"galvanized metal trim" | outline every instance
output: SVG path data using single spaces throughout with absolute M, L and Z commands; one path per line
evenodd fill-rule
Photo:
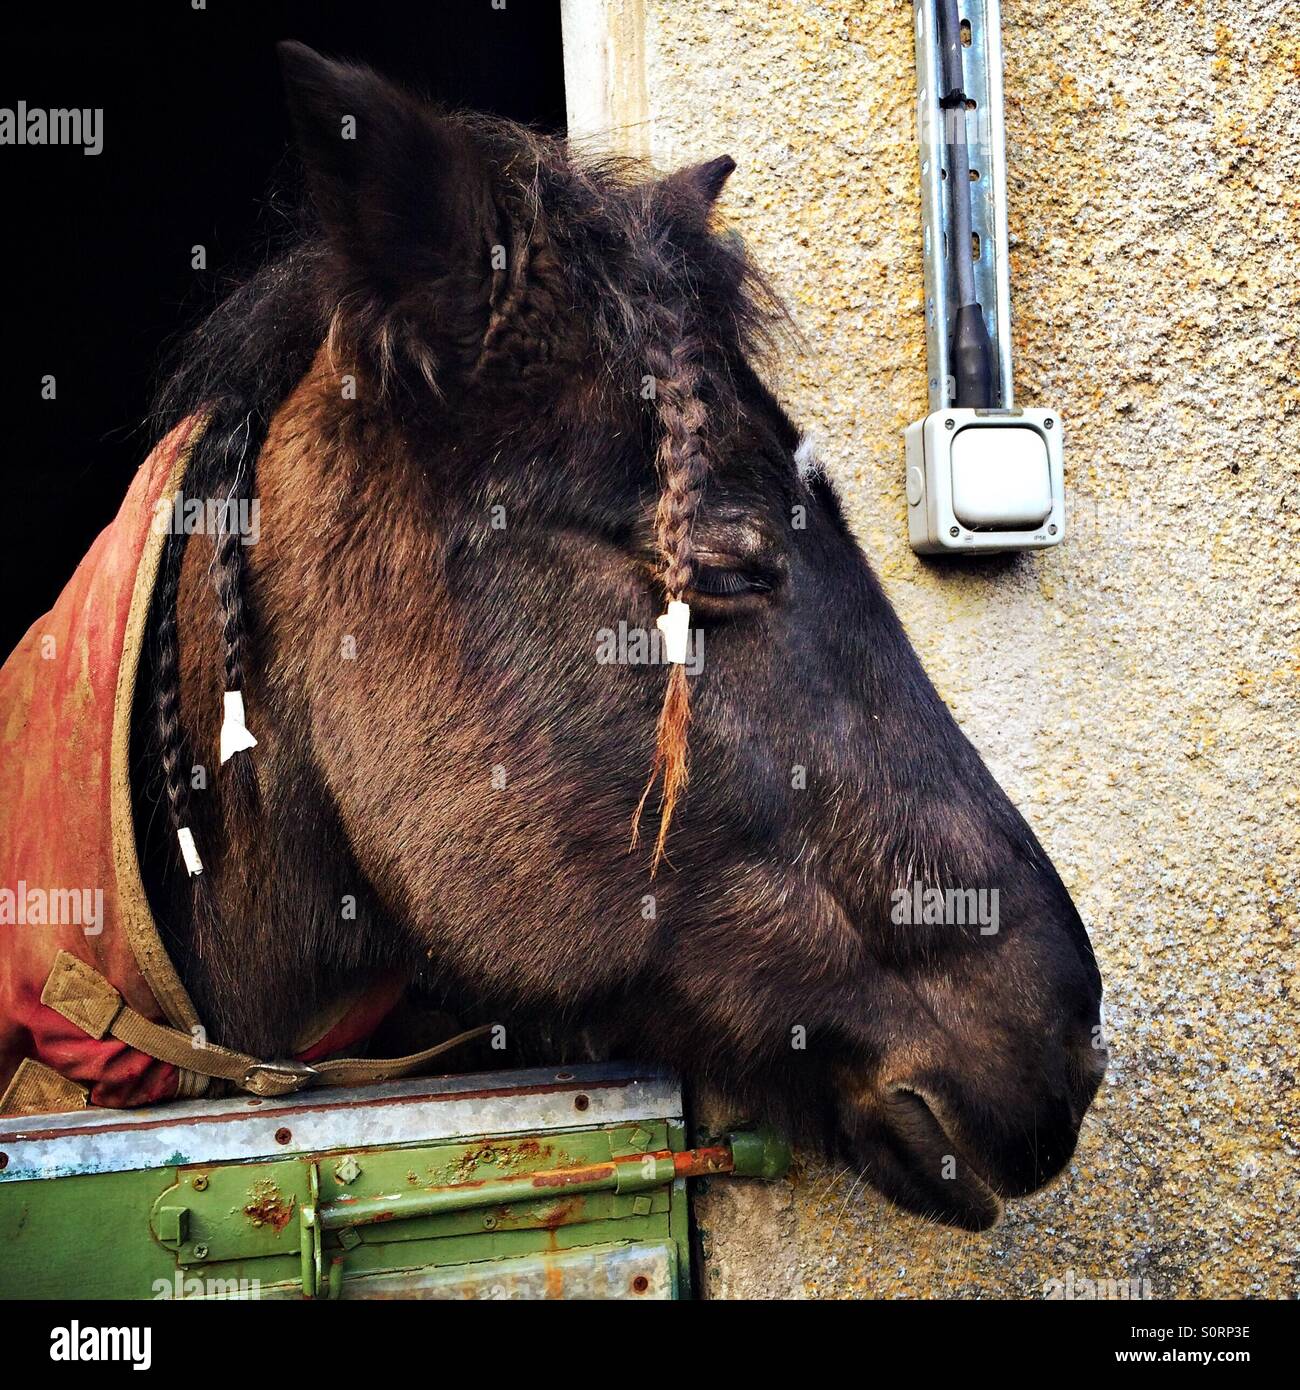
M 974 267 L 977 296 L 984 312 L 999 371 L 994 403 L 1006 410 L 1014 407 L 1010 323 L 1010 294 L 1000 0 L 959 0 L 959 15 L 970 26 L 971 44 L 962 51 L 964 91 L 976 104 L 965 116 L 971 170 L 980 174 L 971 184 L 972 232 L 980 239 L 980 254 Z M 951 255 L 971 252 L 945 244 L 952 190 L 944 169 L 943 113 L 940 107 L 940 71 L 934 0 L 916 0 L 914 12 L 917 79 L 917 112 L 921 189 L 929 406 L 931 413 L 948 408 L 955 400 L 949 353 L 954 314 Z
M 474 1299 L 519 1300 L 670 1300 L 679 1294 L 681 1284 L 676 1246 L 662 1242 L 639 1242 L 622 1245 L 597 1245 L 560 1252 L 445 1266 L 426 1266 L 343 1278 L 338 1294 L 341 1299 L 459 1300 Z M 301 1299 L 301 1287 L 293 1282 L 260 1287 L 255 1294 L 238 1292 L 210 1297 L 256 1297 L 260 1299 Z
M 681 1119 L 683 1109 L 679 1080 L 666 1072 L 600 1063 L 557 1071 L 543 1069 L 404 1080 L 352 1090 L 307 1092 L 268 1101 L 241 1097 L 215 1102 L 196 1101 L 130 1111 L 92 1110 L 56 1115 L 0 1119 L 1 1184 L 76 1175 L 156 1169 L 193 1164 L 281 1158 L 295 1154 L 525 1133 L 537 1134 L 659 1119 Z

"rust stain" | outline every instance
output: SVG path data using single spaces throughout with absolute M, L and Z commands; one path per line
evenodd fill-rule
M 580 1183 L 598 1181 L 609 1176 L 615 1171 L 613 1163 L 603 1163 L 534 1174 L 530 1180 L 531 1185 L 537 1188 L 563 1187 Z
M 722 1146 L 713 1147 L 703 1147 L 671 1155 L 677 1176 L 684 1177 L 700 1176 L 731 1171 L 735 1163 L 729 1148 Z
M 584 1209 L 584 1200 L 580 1195 L 564 1200 L 558 1201 L 539 1218 L 541 1227 L 552 1233 L 551 1238 L 554 1245 L 554 1232 L 560 1227 L 572 1223 L 580 1218 Z M 504 1211 L 509 1212 L 508 1206 Z
M 677 1177 L 692 1177 L 730 1171 L 734 1162 L 729 1149 L 720 1146 L 701 1148 L 677 1154 L 667 1150 L 618 1156 L 610 1161 L 536 1173 L 526 1180 L 535 1188 L 553 1188 L 600 1181 L 617 1173 L 619 1167 L 640 1164 L 649 1159 L 672 1162 Z
M 554 1156 L 554 1147 L 536 1138 L 527 1138 L 518 1140 L 486 1142 L 466 1151 L 453 1167 L 451 1181 L 461 1180 L 460 1185 L 469 1185 L 466 1179 L 482 1167 L 489 1166 L 507 1172 L 517 1171 L 522 1166 L 547 1160 Z
M 275 1183 L 270 1180 L 261 1180 L 250 1188 L 250 1201 L 242 1210 L 254 1226 L 270 1226 L 279 1234 L 293 1217 L 297 1199 L 291 1195 L 286 1202 Z

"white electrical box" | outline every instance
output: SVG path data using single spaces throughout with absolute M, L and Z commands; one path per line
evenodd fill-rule
M 932 413 L 906 430 L 906 482 L 910 541 L 916 552 L 929 554 L 1051 547 L 1060 543 L 1066 530 L 1060 417 L 1053 411 L 1038 409 L 985 410 L 952 407 Z
M 1012 375 L 1006 166 L 999 0 L 959 0 L 960 27 L 945 21 L 935 0 L 914 0 L 929 414 L 905 431 L 906 485 L 911 547 L 931 555 L 1046 548 L 1060 544 L 1065 533 L 1061 419 L 1054 410 L 1016 408 Z M 975 323 L 988 333 L 988 359 L 985 379 L 971 372 L 971 338 L 957 332 Z M 970 242 L 954 233 L 968 210 Z M 979 407 L 957 405 L 958 400 L 980 401 Z

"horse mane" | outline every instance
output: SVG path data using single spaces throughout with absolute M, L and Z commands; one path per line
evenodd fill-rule
M 525 260 L 547 250 L 556 263 L 573 312 L 583 317 L 590 344 L 612 377 L 644 367 L 655 347 L 677 350 L 690 332 L 715 366 L 735 356 L 765 358 L 789 323 L 784 307 L 734 230 L 717 231 L 707 223 L 710 204 L 733 165 L 725 158 L 662 179 L 641 159 L 581 150 L 567 140 L 480 113 L 455 112 L 438 117 L 485 149 L 527 219 Z M 305 374 L 322 340 L 340 331 L 382 363 L 400 336 L 386 305 L 359 293 L 345 282 L 308 198 L 283 213 L 291 229 L 262 268 L 233 284 L 223 299 L 176 342 L 165 356 L 150 418 L 157 438 L 197 411 L 250 432 L 265 423 Z M 248 452 L 254 436 L 231 442 L 210 428 L 208 452 Z M 486 355 L 500 348 L 500 325 L 494 322 Z M 714 382 L 715 393 L 727 394 L 725 382 Z
M 498 197 L 517 233 L 505 285 L 494 297 L 469 382 L 486 392 L 498 383 L 528 384 L 530 373 L 554 371 L 557 323 L 580 321 L 585 350 L 614 388 L 632 392 L 653 380 L 647 407 L 657 424 L 660 490 L 656 532 L 666 598 L 683 599 L 693 578 L 692 524 L 710 473 L 709 418 L 739 409 L 736 363 L 767 354 L 785 323 L 784 311 L 735 234 L 712 226 L 711 205 L 732 166 L 723 159 L 661 179 L 636 160 L 580 153 L 564 140 L 481 115 L 434 113 L 422 109 L 487 158 Z M 242 501 L 256 492 L 256 462 L 275 412 L 306 374 L 322 342 L 336 353 L 349 350 L 373 367 L 381 398 L 396 412 L 422 393 L 444 394 L 443 365 L 393 298 L 355 281 L 308 202 L 295 215 L 296 234 L 274 259 L 240 285 L 177 344 L 155 401 L 151 423 L 158 436 L 197 412 L 207 416 L 206 430 L 192 453 L 183 487 L 187 495 Z M 164 548 L 151 623 L 157 756 L 174 831 L 190 823 L 189 751 L 182 721 L 176 608 L 186 536 L 171 535 Z M 661 778 L 660 820 L 651 871 L 662 859 L 673 811 L 687 783 L 688 686 L 684 667 L 671 666 L 649 782 L 636 816 Z M 212 574 L 222 634 L 225 690 L 242 690 L 250 658 L 244 547 L 229 527 L 214 538 Z M 238 755 L 219 771 L 227 844 L 258 812 L 256 760 Z M 193 918 L 189 948 L 200 954 L 219 921 L 205 874 L 190 879 Z

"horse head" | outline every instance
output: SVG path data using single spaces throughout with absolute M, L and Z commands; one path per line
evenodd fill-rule
M 760 373 L 784 339 L 780 306 L 714 205 L 733 165 L 724 157 L 662 178 L 505 123 L 439 112 L 361 69 L 284 46 L 289 103 L 318 227 L 222 307 L 190 343 L 166 401 L 175 416 L 202 408 L 211 419 L 185 488 L 259 504 L 258 537 L 169 543 L 153 619 L 158 638 L 149 706 L 173 816 L 194 826 L 210 870 L 192 885 L 173 861 L 160 874 L 185 973 L 225 1043 L 285 1051 L 308 1012 L 363 978 L 417 975 L 458 1009 L 702 1077 L 800 1139 L 841 1153 L 901 1206 L 976 1229 L 1064 1167 L 1105 1064 L 1097 1032 L 1101 984 L 1082 922 L 1048 857 L 935 692 L 838 506 L 833 486 Z M 259 746 L 230 760 L 201 794 L 186 783 L 192 761 L 214 764 L 223 690 L 241 689 Z

